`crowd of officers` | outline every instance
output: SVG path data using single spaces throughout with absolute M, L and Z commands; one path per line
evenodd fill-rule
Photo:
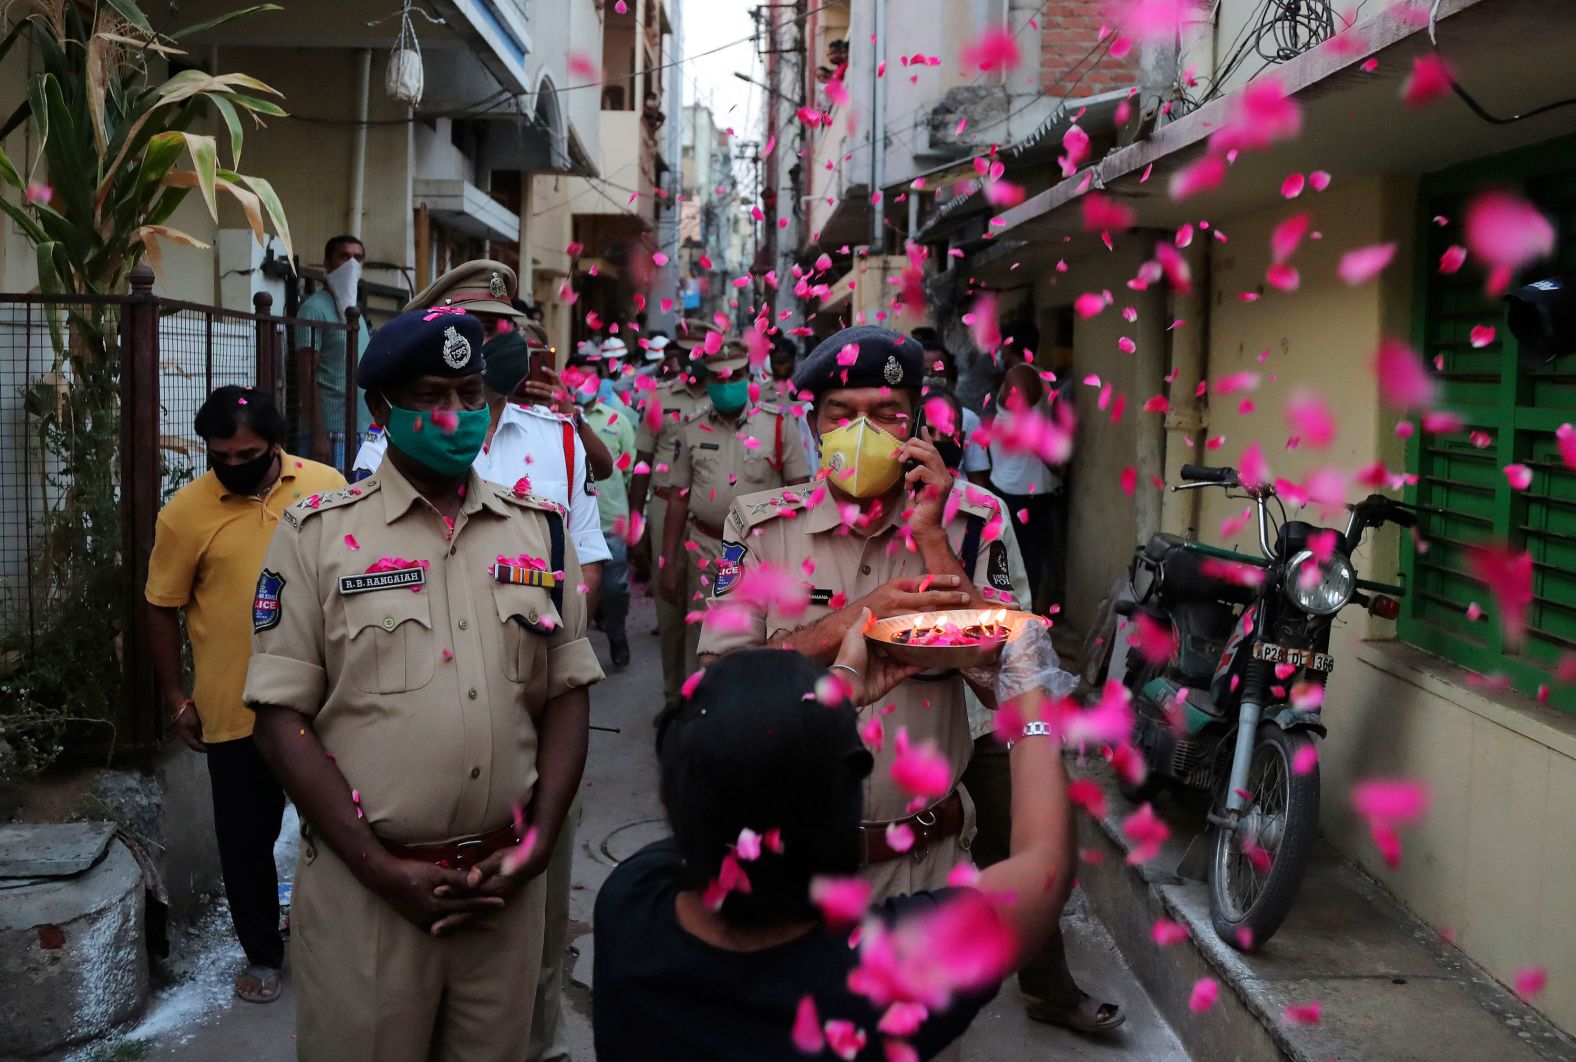
M 1028 607 L 1031 595 L 1011 511 L 991 490 L 967 480 L 962 411 L 921 341 L 881 327 L 846 328 L 799 361 L 781 336 L 756 368 L 745 344 L 692 321 L 674 337 L 633 331 L 581 346 L 559 367 L 540 327 L 518 312 L 515 274 L 505 265 L 485 260 L 453 269 L 372 336 L 356 375 L 373 420 L 345 484 L 329 469 L 289 456 L 263 416 L 268 396 L 227 388 L 203 426 L 212 472 L 176 495 L 163 521 L 147 596 L 168 614 L 163 678 L 177 728 L 193 747 L 239 735 L 253 748 L 246 770 L 273 774 L 304 820 L 293 911 L 298 1047 L 302 1059 L 547 1059 L 568 1057 L 557 1029 L 575 826 L 588 727 L 588 688 L 604 676 L 586 632 L 599 623 L 614 667 L 627 666 L 630 576 L 655 590 L 666 710 L 680 702 L 687 679 L 717 655 L 748 646 L 786 646 L 827 665 L 862 607 L 880 617 L 964 607 Z M 954 864 L 1007 847 L 1007 777 L 974 753 L 991 708 L 956 671 L 905 679 L 861 730 L 877 760 L 865 789 L 864 861 L 877 899 L 940 887 Z M 236 990 L 256 1003 L 277 997 L 280 951 L 267 923 L 277 909 L 256 882 L 278 830 L 279 797 L 241 824 L 220 822 L 227 890 L 250 963 Z M 1040 1018 L 1097 1030 L 1121 1021 L 1115 1006 L 1089 1000 L 1069 978 L 1059 939 L 1021 981 Z M 915 812 L 887 771 L 899 730 L 942 751 L 954 783 L 946 796 Z M 226 559 L 180 541 L 199 508 L 251 543 Z M 255 583 L 249 614 L 219 618 L 211 570 L 227 563 Z M 791 573 L 809 585 L 808 606 L 738 591 L 758 572 Z M 195 699 L 184 694 L 173 615 L 185 609 L 196 661 Z M 953 403 L 946 427 L 917 430 L 933 389 Z M 251 636 L 244 691 L 233 667 L 233 641 Z M 228 785 L 212 758 L 216 812 Z M 917 841 L 899 852 L 888 839 L 908 832 Z M 211 649 L 222 627 L 231 650 Z

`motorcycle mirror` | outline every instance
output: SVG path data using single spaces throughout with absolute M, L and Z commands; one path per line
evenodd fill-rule
M 1503 298 L 1507 304 L 1507 325 L 1518 342 L 1521 362 L 1530 368 L 1536 368 L 1558 358 L 1576 351 L 1576 277 L 1562 276 L 1539 280 L 1509 293 Z

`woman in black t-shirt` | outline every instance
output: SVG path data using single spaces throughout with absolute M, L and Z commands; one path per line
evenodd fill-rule
M 977 875 L 976 886 L 904 896 L 864 911 L 857 878 L 862 852 L 862 785 L 874 762 L 860 739 L 858 705 L 871 705 L 914 670 L 865 652 L 866 615 L 845 640 L 831 673 L 795 651 L 764 649 L 738 651 L 711 664 L 689 698 L 664 719 L 658 738 L 662 797 L 674 836 L 643 848 L 614 871 L 598 895 L 595 912 L 594 1031 L 599 1062 L 630 1060 L 800 1060 L 811 1057 L 877 1060 L 929 1059 L 959 1037 L 1021 957 L 1034 955 L 1053 927 L 1071 886 L 1072 831 L 1058 742 L 1032 726 L 1014 746 L 1012 856 Z M 1032 675 L 1032 658 L 1048 630 L 1041 624 L 1008 644 L 1001 674 Z M 1002 702 L 1020 691 L 997 687 Z M 976 878 L 967 866 L 957 880 Z

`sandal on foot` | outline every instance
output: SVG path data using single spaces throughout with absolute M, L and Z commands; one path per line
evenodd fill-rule
M 1026 1014 L 1033 1020 L 1088 1033 L 1104 1033 L 1115 1029 L 1125 1023 L 1126 1015 L 1116 1003 L 1098 1003 L 1085 992 L 1080 991 L 1080 998 L 1078 1003 L 1070 1007 L 1031 997 L 1026 1005 Z
M 235 980 L 235 994 L 244 1001 L 261 1004 L 271 1003 L 278 998 L 282 990 L 282 984 L 279 970 L 253 965 L 249 965 Z

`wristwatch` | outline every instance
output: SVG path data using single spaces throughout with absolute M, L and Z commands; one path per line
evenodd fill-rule
M 1048 723 L 1044 721 L 1037 720 L 1026 723 L 1018 739 L 1035 736 L 1044 736 L 1049 737 L 1053 735 Z M 1016 740 L 1006 742 L 1006 748 L 1010 751 L 1016 742 Z

